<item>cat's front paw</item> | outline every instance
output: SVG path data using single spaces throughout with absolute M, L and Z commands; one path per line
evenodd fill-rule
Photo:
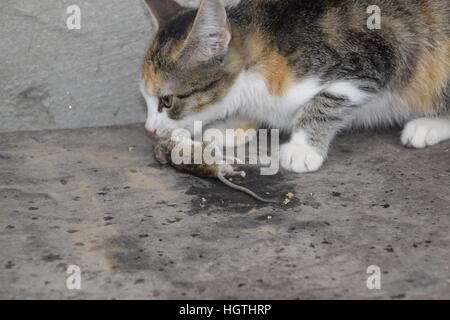
M 299 173 L 304 173 L 317 171 L 322 165 L 324 161 L 324 157 L 320 154 L 312 147 L 308 145 L 301 145 L 293 143 L 288 143 L 281 146 L 280 153 L 280 162 L 282 167 L 288 170 L 293 171 Z
M 437 144 L 442 141 L 446 139 L 450 136 L 450 121 L 446 119 L 442 119 L 420 118 L 407 123 L 402 133 L 401 140 L 402 144 L 408 147 L 417 148 L 423 148 Z

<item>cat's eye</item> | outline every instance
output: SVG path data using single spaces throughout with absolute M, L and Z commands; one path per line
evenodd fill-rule
M 167 95 L 169 96 L 164 96 L 160 97 L 160 106 L 164 108 L 169 109 L 172 107 L 173 101 L 173 96 L 171 95 Z

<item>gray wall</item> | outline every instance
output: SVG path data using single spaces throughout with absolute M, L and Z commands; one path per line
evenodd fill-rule
M 84 127 L 123 124 L 145 121 L 145 107 L 138 90 L 139 72 L 145 51 L 152 39 L 154 31 L 142 0 L 42 0 L 38 1 L 20 0 L 0 0 L 0 131 L 9 131 Z M 68 5 L 77 4 L 81 9 L 81 30 L 68 30 L 66 23 L 68 16 L 66 12 Z M 198 0 L 179 0 L 181 4 L 198 5 Z

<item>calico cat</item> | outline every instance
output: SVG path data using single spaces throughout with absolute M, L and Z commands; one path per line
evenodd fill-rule
M 168 135 L 175 128 L 191 129 L 195 119 L 207 124 L 222 120 L 221 128 L 247 128 L 264 125 L 290 133 L 290 141 L 280 147 L 280 162 L 284 168 L 297 172 L 310 172 L 318 170 L 324 162 L 331 142 L 337 133 L 345 128 L 396 125 L 405 125 L 400 141 L 407 147 L 422 148 L 433 145 L 450 138 L 450 1 L 446 0 L 244 0 L 232 7 L 225 7 L 220 0 L 203 0 L 198 10 L 182 7 L 172 0 L 145 0 L 151 14 L 158 26 L 158 32 L 146 56 L 143 68 L 141 90 L 148 104 L 147 130 L 160 136 Z M 369 30 L 367 7 L 377 5 L 381 10 L 381 28 Z

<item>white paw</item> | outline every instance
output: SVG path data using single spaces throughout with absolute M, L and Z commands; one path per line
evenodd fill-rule
M 288 170 L 300 173 L 313 172 L 318 170 L 322 165 L 324 161 L 324 157 L 317 152 L 314 148 L 308 145 L 301 145 L 293 143 L 288 143 L 281 146 L 280 153 L 280 162 L 282 167 Z
M 442 141 L 450 138 L 450 120 L 444 119 L 440 119 L 420 118 L 407 123 L 402 133 L 401 140 L 402 144 L 408 147 L 419 148 L 423 148 L 437 144 Z

